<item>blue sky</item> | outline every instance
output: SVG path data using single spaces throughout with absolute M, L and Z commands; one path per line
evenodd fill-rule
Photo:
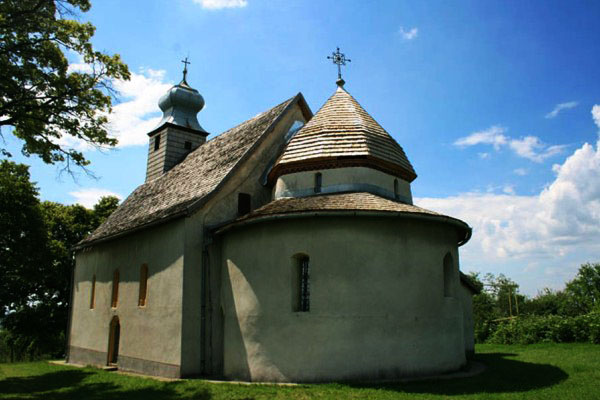
M 433 2 L 411 1 L 321 1 L 207 0 L 140 1 L 96 0 L 91 11 L 79 17 L 98 27 L 93 42 L 99 50 L 120 54 L 133 73 L 132 82 L 115 84 L 122 94 L 111 118 L 113 132 L 122 145 L 110 152 L 86 151 L 98 180 L 81 175 L 75 181 L 69 176 L 59 176 L 57 168 L 18 155 L 19 142 L 4 135 L 16 161 L 28 163 L 44 200 L 91 205 L 103 192 L 126 196 L 144 180 L 147 145 L 146 134 L 159 118 L 158 97 L 181 79 L 182 59 L 188 55 L 192 63 L 187 81 L 204 95 L 206 106 L 199 115 L 200 124 L 214 136 L 302 91 L 314 113 L 335 90 L 336 68 L 325 58 L 338 46 L 352 61 L 343 71 L 346 88 L 403 147 L 419 176 L 412 186 L 415 204 L 464 219 L 475 229 L 472 241 L 461 249 L 461 268 L 466 271 L 505 273 L 520 283 L 522 292 L 533 295 L 543 287 L 559 288 L 574 275 L 580 263 L 600 260 L 600 154 L 597 143 L 600 126 L 600 99 L 600 2 L 557 2 L 489 1 Z

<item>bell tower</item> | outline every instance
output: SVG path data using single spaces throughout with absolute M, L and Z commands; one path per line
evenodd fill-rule
M 203 98 L 197 90 L 190 87 L 187 81 L 187 67 L 189 63 L 186 58 L 184 62 L 183 78 L 180 83 L 174 86 L 159 99 L 159 106 L 163 113 L 163 117 L 155 129 L 148 133 L 149 141 L 146 182 L 153 180 L 161 176 L 183 160 L 187 155 L 205 142 L 208 134 L 200 125 L 197 119 L 197 113 L 203 108 L 205 103 Z

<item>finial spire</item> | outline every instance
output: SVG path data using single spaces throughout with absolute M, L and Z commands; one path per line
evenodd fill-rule
M 346 83 L 345 82 L 342 78 L 341 71 L 341 67 L 342 65 L 346 65 L 346 62 L 351 62 L 351 60 L 350 59 L 346 59 L 345 54 L 341 53 L 339 47 L 337 47 L 336 52 L 332 52 L 332 55 L 327 57 L 327 59 L 331 59 L 334 64 L 337 64 L 338 70 L 338 79 L 335 83 L 340 87 L 344 87 L 342 86 Z
M 185 64 L 184 65 L 184 66 L 182 83 L 185 83 L 187 86 L 187 82 L 186 79 L 188 70 L 187 69 L 187 65 L 192 63 L 188 61 L 188 57 L 186 57 L 185 60 L 180 61 Z

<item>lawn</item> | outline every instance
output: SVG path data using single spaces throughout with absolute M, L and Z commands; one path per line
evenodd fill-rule
M 77 368 L 53 365 L 43 362 L 8 364 L 0 364 L 0 399 L 44 399 L 53 400 L 76 399 L 139 399 L 143 400 L 170 399 L 325 399 L 441 399 L 445 398 L 468 399 L 600 399 L 600 345 L 582 344 L 540 344 L 527 346 L 481 345 L 477 347 L 477 359 L 488 365 L 486 371 L 475 377 L 458 379 L 391 384 L 373 384 L 343 383 L 288 386 L 217 384 L 196 380 L 168 382 L 119 374 L 91 368 Z

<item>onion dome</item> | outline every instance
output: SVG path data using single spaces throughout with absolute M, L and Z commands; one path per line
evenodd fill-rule
M 184 77 L 181 82 L 168 90 L 160 99 L 158 104 L 163 113 L 163 117 L 156 128 L 148 134 L 151 134 L 161 128 L 166 124 L 175 125 L 207 136 L 209 134 L 202 128 L 197 119 L 197 113 L 204 107 L 205 103 L 203 98 L 197 90 L 189 86 Z
M 412 166 L 402 148 L 360 105 L 339 83 L 338 88 L 311 120 L 294 135 L 269 174 L 269 181 L 274 182 L 279 176 L 295 172 L 355 166 L 371 167 L 399 177 L 411 183 L 417 176 Z

